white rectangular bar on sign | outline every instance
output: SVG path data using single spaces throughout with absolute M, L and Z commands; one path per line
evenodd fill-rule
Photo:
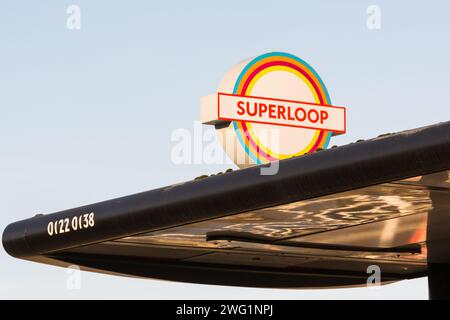
M 327 130 L 337 133 L 345 133 L 346 129 L 346 111 L 344 107 L 339 107 L 287 100 L 258 97 L 233 95 L 231 94 L 218 93 L 217 110 L 217 120 L 240 121 L 244 121 L 268 124 Z

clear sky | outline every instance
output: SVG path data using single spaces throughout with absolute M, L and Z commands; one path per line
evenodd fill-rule
M 0 9 L 0 230 L 10 222 L 30 217 L 37 213 L 47 213 L 125 195 L 191 179 L 201 174 L 220 171 L 230 165 L 174 165 L 171 160 L 171 133 L 178 128 L 192 129 L 199 116 L 199 97 L 216 91 L 219 81 L 229 67 L 245 58 L 272 51 L 290 52 L 308 61 L 321 75 L 334 104 L 348 107 L 348 133 L 333 140 L 333 144 L 342 144 L 360 139 L 449 120 L 448 91 L 450 86 L 449 1 L 260 1 L 83 1 L 43 1 L 1 0 Z M 68 290 L 66 286 L 67 274 L 65 269 L 13 259 L 0 250 L 0 298 L 280 298 L 304 299 L 313 298 L 427 298 L 426 279 L 406 281 L 377 289 L 301 290 L 274 290 L 195 285 L 82 273 L 81 290 Z M 77 4 L 81 10 L 81 30 L 69 30 L 66 26 L 67 6 Z M 366 24 L 368 6 L 374 4 L 381 8 L 381 30 L 369 30 Z

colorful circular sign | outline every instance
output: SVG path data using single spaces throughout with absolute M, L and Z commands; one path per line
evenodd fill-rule
M 230 69 L 219 85 L 218 94 L 202 98 L 202 122 L 215 125 L 222 145 L 230 158 L 240 167 L 280 160 L 313 152 L 318 149 L 327 149 L 332 133 L 345 133 L 345 108 L 332 106 L 328 92 L 323 82 L 315 70 L 303 60 L 291 54 L 278 52 L 273 52 L 243 61 Z

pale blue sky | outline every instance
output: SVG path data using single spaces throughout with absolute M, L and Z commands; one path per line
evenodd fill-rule
M 199 114 L 199 98 L 214 91 L 227 69 L 242 59 L 271 51 L 288 51 L 309 62 L 323 78 L 334 104 L 348 107 L 348 133 L 333 140 L 331 144 L 341 144 L 358 139 L 449 120 L 450 112 L 446 101 L 450 85 L 449 2 L 445 1 L 161 1 L 39 1 L 1 0 L 0 9 L 0 230 L 10 222 L 29 217 L 39 212 L 47 213 L 154 188 L 190 179 L 202 173 L 211 173 L 224 169 L 228 165 L 175 165 L 170 161 L 171 133 L 178 128 L 191 129 Z M 270 290 L 208 286 L 133 279 L 83 273 L 81 290 L 66 290 L 66 270 L 14 259 L 0 251 L 0 298 L 233 298 L 427 298 L 426 279 L 407 281 L 374 290 L 362 289 L 328 290 Z M 81 7 L 81 31 L 69 31 L 66 27 L 66 8 L 71 3 Z M 373 31 L 366 28 L 366 7 L 375 3 L 381 7 L 381 30 Z

